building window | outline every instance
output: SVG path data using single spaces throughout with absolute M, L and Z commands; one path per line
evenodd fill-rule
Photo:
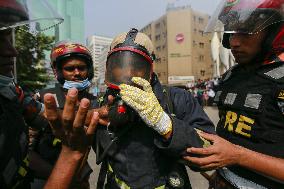
M 157 23 L 155 26 L 156 29 L 159 29 L 160 27 L 160 23 Z
M 204 55 L 200 55 L 199 58 L 199 62 L 204 62 Z
M 158 35 L 155 36 L 155 40 L 158 41 L 159 41 L 161 37 L 159 33 Z
M 200 42 L 199 45 L 200 48 L 204 48 L 204 43 Z
M 196 20 L 196 16 L 193 17 L 194 23 Z
M 196 27 L 195 29 L 194 27 L 194 33 L 198 32 L 197 31 Z
M 159 47 L 158 45 L 156 48 L 157 51 L 160 51 L 161 49 L 160 45 Z
M 199 33 L 202 37 L 203 35 L 203 31 L 201 30 L 199 30 Z
M 205 23 L 204 22 L 204 19 L 202 18 L 198 18 L 198 22 L 201 24 Z
M 196 46 L 196 42 L 197 41 L 193 40 L 193 46 Z
M 161 63 L 161 58 L 156 58 L 156 63 Z

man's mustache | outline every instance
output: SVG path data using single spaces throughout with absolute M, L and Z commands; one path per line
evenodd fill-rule
M 75 81 L 76 80 L 80 80 L 81 81 L 85 80 L 83 77 L 79 76 L 74 76 Z

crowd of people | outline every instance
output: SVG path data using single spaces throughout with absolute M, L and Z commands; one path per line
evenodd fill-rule
M 218 31 L 223 33 L 223 46 L 231 50 L 238 64 L 229 69 L 220 79 L 198 81 L 191 92 L 173 87 L 162 86 L 153 69 L 155 54 L 153 44 L 149 37 L 133 28 L 116 36 L 111 44 L 106 63 L 105 81 L 107 90 L 103 97 L 97 98 L 88 92 L 93 76 L 93 61 L 87 48 L 83 44 L 67 41 L 57 42 L 51 52 L 51 65 L 58 82 L 54 88 L 39 91 L 40 97 L 35 99 L 14 82 L 13 69 L 13 60 L 18 54 L 12 42 L 12 28 L 35 21 L 42 21 L 43 19 L 31 20 L 34 16 L 25 1 L 11 0 L 1 0 L 0 6 L 0 189 L 29 189 L 33 180 L 42 179 L 45 183 L 33 187 L 47 189 L 90 188 L 89 177 L 92 171 L 87 161 L 90 149 L 96 153 L 96 163 L 101 165 L 97 186 L 98 189 L 173 189 L 177 188 L 190 189 L 191 185 L 186 166 L 196 171 L 216 170 L 208 179 L 210 187 L 217 189 L 236 189 L 241 188 L 264 189 L 275 189 L 284 188 L 284 52 L 284 0 L 223 0 L 212 16 L 206 31 Z M 216 128 L 201 107 L 212 103 L 218 106 L 220 119 Z M 39 22 L 35 29 L 40 28 Z M 39 0 L 35 3 L 43 3 Z
M 198 102 L 202 107 L 205 106 L 211 106 L 216 105 L 213 100 L 214 100 L 215 94 L 216 89 L 219 83 L 220 78 L 216 77 L 215 78 L 202 80 L 201 79 L 197 80 L 194 84 L 188 91 L 192 93 L 192 95 L 196 98 Z

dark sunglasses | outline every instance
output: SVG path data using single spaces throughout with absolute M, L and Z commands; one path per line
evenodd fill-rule
M 87 70 L 87 66 L 85 65 L 80 65 L 78 66 L 67 66 L 62 68 L 66 71 L 67 71 L 71 72 L 75 70 L 76 69 L 79 71 L 86 71 Z

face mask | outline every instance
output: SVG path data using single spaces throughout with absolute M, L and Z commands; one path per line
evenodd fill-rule
M 69 81 L 65 80 L 63 87 L 63 88 L 68 89 L 75 88 L 80 91 L 81 91 L 87 88 L 91 85 L 90 81 L 87 79 L 84 80 L 80 82 Z
M 13 77 L 9 77 L 2 75 L 0 75 L 0 87 L 7 87 L 5 86 L 13 85 L 13 80 L 15 79 Z

